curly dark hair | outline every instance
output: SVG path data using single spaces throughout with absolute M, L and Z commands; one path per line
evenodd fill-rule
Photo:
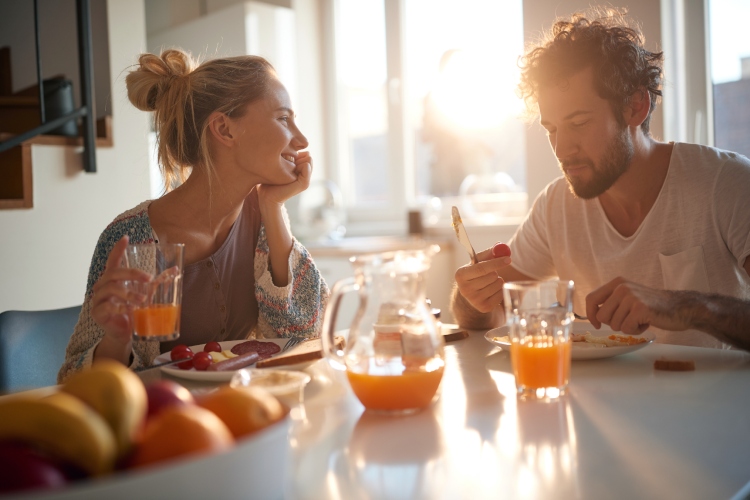
M 544 34 L 543 40 L 528 50 L 520 60 L 521 78 L 518 88 L 519 94 L 524 100 L 530 113 L 534 115 L 538 114 L 538 94 L 540 87 L 552 84 L 565 86 L 567 78 L 588 67 L 592 67 L 595 75 L 595 85 L 600 96 L 611 103 L 618 121 L 623 122 L 621 113 L 633 94 L 640 88 L 644 88 L 649 92 L 651 100 L 649 113 L 641 128 L 648 135 L 651 115 L 662 94 L 662 52 L 650 52 L 644 48 L 645 40 L 639 27 L 626 18 L 627 10 L 597 7 L 582 13 L 576 13 L 568 19 L 558 19 L 550 31 Z

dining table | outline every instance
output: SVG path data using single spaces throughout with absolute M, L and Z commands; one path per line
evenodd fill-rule
M 313 377 L 305 389 L 303 402 L 292 410 L 288 438 L 287 472 L 281 497 L 291 499 L 456 499 L 460 498 L 581 499 L 746 498 L 750 490 L 750 352 L 652 343 L 635 351 L 613 357 L 573 361 L 567 393 L 555 400 L 531 401 L 518 399 L 509 353 L 486 340 L 484 331 L 470 331 L 467 337 L 445 345 L 446 366 L 438 394 L 429 407 L 412 415 L 394 416 L 365 411 L 348 386 L 345 375 L 321 359 L 304 369 Z M 659 371 L 653 363 L 661 358 L 694 361 L 694 371 Z M 174 378 L 196 394 L 210 390 L 215 384 Z M 144 379 L 165 377 L 158 369 L 143 374 Z

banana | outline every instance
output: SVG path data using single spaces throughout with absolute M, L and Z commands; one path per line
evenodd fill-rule
M 61 389 L 65 392 L 75 396 L 85 402 L 99 413 L 109 425 L 113 432 L 117 443 L 118 457 L 126 455 L 129 450 L 137 432 L 145 418 L 147 409 L 147 395 L 142 382 L 133 372 L 123 365 L 114 361 L 104 360 L 95 363 L 89 368 L 75 374 L 68 379 Z
M 37 446 L 65 462 L 74 464 L 92 475 L 100 475 L 112 471 L 116 454 L 116 443 L 112 432 L 107 424 L 99 414 L 77 398 L 66 393 L 55 393 L 44 398 L 26 397 L 13 397 L 0 404 L 0 441 L 9 440 L 26 442 Z

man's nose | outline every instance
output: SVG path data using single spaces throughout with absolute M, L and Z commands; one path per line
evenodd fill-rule
M 552 145 L 556 157 L 561 161 L 567 158 L 575 156 L 578 152 L 578 147 L 577 142 L 570 135 L 564 132 L 558 131 L 555 135 L 553 144 Z

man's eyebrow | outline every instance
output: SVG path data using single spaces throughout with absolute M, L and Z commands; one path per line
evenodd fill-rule
M 277 108 L 276 111 L 283 111 L 288 113 L 294 115 L 294 111 L 291 109 L 287 107 L 282 107 L 284 106 Z

